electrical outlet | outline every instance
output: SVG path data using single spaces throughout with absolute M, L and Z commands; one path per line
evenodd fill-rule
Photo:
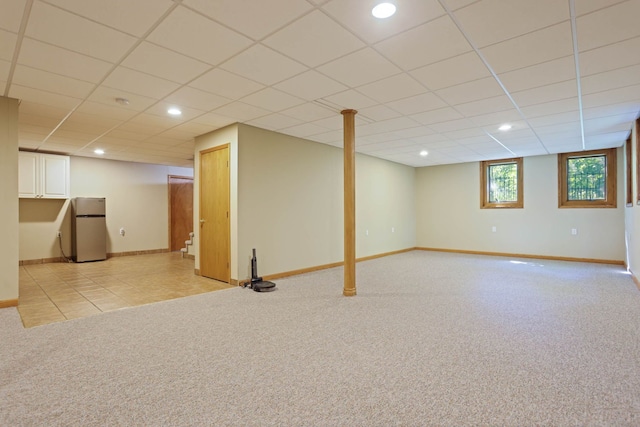
M 577 228 L 572 228 L 571 230 L 571 234 L 573 235 L 577 235 L 578 233 L 578 232 Z
M 57 231 L 56 236 L 57 237 L 59 238 L 62 237 L 62 233 L 61 231 Z
M 124 228 L 120 228 L 119 232 L 121 236 L 125 236 L 125 230 Z

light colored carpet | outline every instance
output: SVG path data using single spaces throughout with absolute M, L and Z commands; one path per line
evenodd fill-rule
M 415 251 L 358 264 L 358 297 L 342 297 L 342 268 L 277 280 L 278 291 L 262 294 L 240 287 L 23 330 L 16 308 L 0 310 L 0 426 L 194 425 L 239 426 L 359 426 L 486 425 L 499 426 L 640 425 L 640 292 L 620 266 L 500 258 Z

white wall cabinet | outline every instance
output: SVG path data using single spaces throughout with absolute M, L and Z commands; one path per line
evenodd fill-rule
M 34 198 L 65 199 L 70 197 L 70 160 L 69 156 L 65 156 L 27 152 L 19 152 L 19 198 Z

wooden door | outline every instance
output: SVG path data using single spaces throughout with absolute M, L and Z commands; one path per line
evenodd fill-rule
M 170 251 L 178 251 L 185 247 L 185 241 L 190 239 L 189 233 L 193 231 L 193 178 L 187 177 L 169 176 L 169 220 L 170 228 L 169 232 L 170 236 Z
M 225 282 L 230 283 L 230 180 L 229 157 L 229 146 L 225 145 L 200 152 L 200 269 L 201 275 Z

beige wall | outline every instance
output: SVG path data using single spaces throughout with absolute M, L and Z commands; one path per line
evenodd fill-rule
M 637 277 L 639 277 L 640 271 L 640 203 L 638 199 L 637 177 L 638 173 L 637 164 L 638 149 L 639 149 L 638 133 L 640 131 L 637 120 L 632 131 L 632 183 L 633 205 L 625 209 L 625 235 L 627 247 L 627 264 L 630 271 Z
M 343 153 L 341 149 L 241 124 L 239 130 L 238 214 L 239 228 L 238 256 L 239 260 L 238 279 L 250 278 L 250 262 L 252 248 L 257 248 L 260 275 L 274 274 L 343 261 Z M 414 168 L 363 155 L 356 155 L 356 186 L 357 258 L 415 247 Z
M 237 279 L 236 273 L 238 266 L 237 248 L 238 242 L 238 200 L 237 196 L 238 180 L 238 125 L 234 124 L 200 136 L 195 139 L 194 172 L 194 227 L 193 252 L 195 255 L 195 268 L 200 269 L 199 240 L 200 231 L 198 226 L 200 218 L 199 204 L 200 184 L 200 152 L 220 145 L 229 144 L 230 148 L 230 201 L 231 265 L 231 279 Z
M 524 158 L 524 209 L 480 209 L 479 190 L 479 166 L 478 162 L 470 163 L 419 168 L 416 173 L 417 244 L 422 247 L 491 252 L 621 261 L 625 259 L 624 224 L 624 188 L 623 149 L 618 149 L 618 209 L 557 209 L 557 155 L 530 157 Z M 572 227 L 579 231 L 575 236 L 571 234 Z M 494 225 L 497 232 L 491 232 Z
M 166 166 L 78 157 L 71 157 L 70 165 L 71 181 L 71 197 L 105 197 L 107 213 L 107 252 L 114 253 L 146 250 L 167 249 L 169 245 L 168 226 L 168 175 L 192 176 L 192 169 Z M 63 250 L 68 257 L 71 252 L 71 223 L 70 200 L 20 199 L 19 229 L 20 233 L 20 241 L 19 248 L 20 260 L 30 260 L 46 258 L 55 258 L 61 256 L 58 240 L 56 234 L 58 230 L 62 231 Z M 121 227 L 125 228 L 125 237 L 118 234 Z
M 17 225 L 18 221 L 18 100 L 0 96 L 0 233 L 2 243 L 0 247 L 0 302 L 18 299 L 18 248 L 19 238 Z

